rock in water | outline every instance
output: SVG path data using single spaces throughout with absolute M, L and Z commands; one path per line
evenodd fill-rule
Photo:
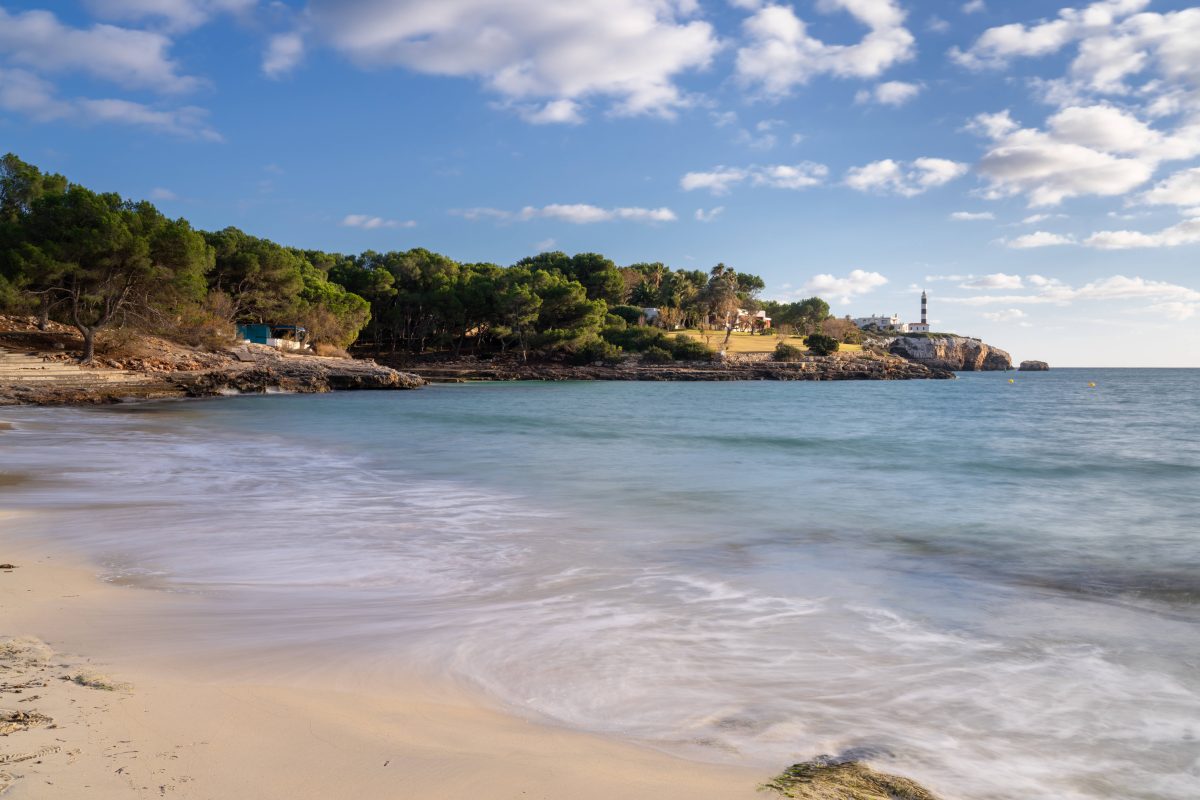
M 777 792 L 784 797 L 800 800 L 938 800 L 935 796 L 911 780 L 877 772 L 857 761 L 839 762 L 828 757 L 821 757 L 813 761 L 795 764 L 761 788 Z
M 1006 352 L 990 346 L 978 339 L 955 336 L 900 336 L 890 342 L 889 353 L 932 368 L 956 371 L 999 371 L 1012 369 L 1011 356 Z
M 1019 371 L 1048 371 L 1049 367 L 1048 363 L 1043 361 L 1029 360 L 1020 362 Z

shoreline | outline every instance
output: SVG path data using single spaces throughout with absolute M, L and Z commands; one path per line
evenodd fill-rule
M 0 709 L 27 713 L 30 726 L 0 739 L 0 793 L 7 781 L 12 798 L 80 796 L 110 798 L 150 796 L 292 798 L 339 796 L 436 798 L 535 797 L 749 800 L 770 774 L 751 768 L 690 761 L 639 745 L 525 720 L 487 707 L 464 692 L 434 691 L 415 682 L 389 691 L 287 685 L 267 665 L 256 675 L 223 676 L 220 662 L 180 665 L 140 663 L 123 650 L 133 636 L 126 628 L 166 598 L 168 605 L 189 599 L 102 582 L 91 565 L 37 543 L 3 535 L 0 562 L 16 566 L 0 573 L 0 605 L 8 622 L 0 644 Z M 17 516 L 0 510 L 0 518 L 13 522 Z

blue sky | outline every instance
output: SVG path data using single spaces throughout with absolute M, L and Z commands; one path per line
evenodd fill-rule
M 718 261 L 765 277 L 768 297 L 786 300 L 821 293 L 839 314 L 893 313 L 915 318 L 920 289 L 929 290 L 935 328 L 980 336 L 1022 358 L 1043 358 L 1061 366 L 1200 366 L 1200 8 L 1157 0 L 1109 0 L 1056 7 L 1037 2 L 904 2 L 900 0 L 310 0 L 62 0 L 53 3 L 0 1 L 0 148 L 95 188 L 147 199 L 205 229 L 231 225 L 292 245 L 352 252 L 425 246 L 461 260 L 508 263 L 544 248 L 604 252 L 619 263 L 660 260 L 674 267 L 706 269 Z

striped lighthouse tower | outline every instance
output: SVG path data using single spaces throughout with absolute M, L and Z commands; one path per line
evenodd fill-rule
M 921 297 L 921 326 L 927 326 L 928 324 L 927 311 L 928 303 L 926 291 L 923 291 Z

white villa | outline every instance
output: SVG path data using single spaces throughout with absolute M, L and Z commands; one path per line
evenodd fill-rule
M 922 292 L 921 299 L 921 321 L 910 323 L 902 322 L 899 313 L 888 316 L 877 315 L 850 319 L 858 328 L 903 333 L 927 333 L 931 330 L 928 321 L 928 301 L 926 292 Z

